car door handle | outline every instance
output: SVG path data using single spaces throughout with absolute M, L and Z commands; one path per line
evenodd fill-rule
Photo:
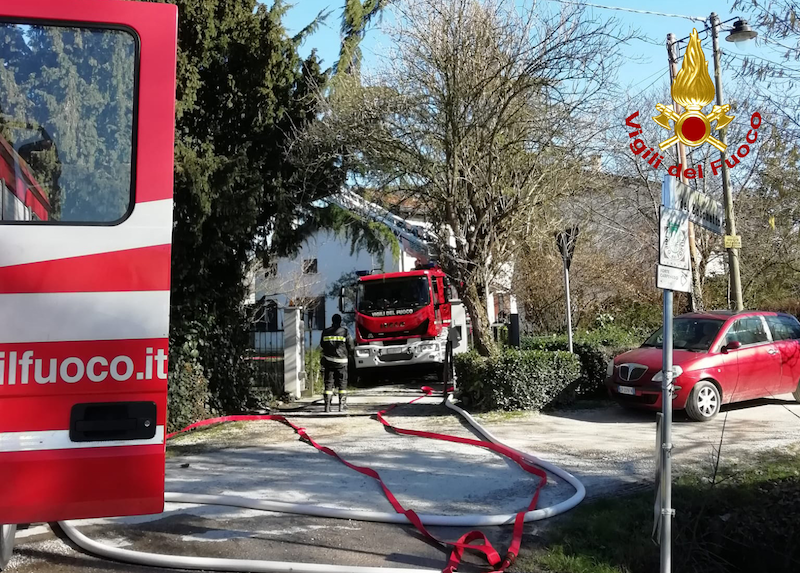
M 775 355 L 779 353 L 779 351 L 775 349 L 769 349 L 768 352 L 771 355 Z

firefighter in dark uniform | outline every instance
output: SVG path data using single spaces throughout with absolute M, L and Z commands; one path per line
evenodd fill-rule
M 341 325 L 342 317 L 336 313 L 332 318 L 332 326 L 323 331 L 321 340 L 322 358 L 322 366 L 324 370 L 324 376 L 325 388 L 324 392 L 325 406 L 325 412 L 330 412 L 334 386 L 338 387 L 339 393 L 339 412 L 346 408 L 347 387 L 349 358 L 353 351 L 354 343 L 347 329 Z

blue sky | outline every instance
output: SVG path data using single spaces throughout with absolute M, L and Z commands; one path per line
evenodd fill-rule
M 667 33 L 673 32 L 679 39 L 689 35 L 693 27 L 702 30 L 703 24 L 680 18 L 631 13 L 594 8 L 589 8 L 599 18 L 616 18 L 624 24 L 636 28 L 651 39 L 653 43 L 635 40 L 621 48 L 627 61 L 619 71 L 619 79 L 623 85 L 631 86 L 633 95 L 650 87 L 665 86 L 667 81 L 667 66 L 665 42 Z M 295 0 L 294 5 L 287 14 L 285 23 L 290 33 L 298 31 L 322 10 L 333 10 L 327 22 L 312 36 L 308 39 L 302 49 L 302 55 L 307 55 L 313 47 L 317 49 L 326 66 L 334 63 L 338 55 L 340 36 L 339 28 L 344 0 Z M 738 15 L 730 12 L 730 2 L 701 0 L 674 0 L 668 3 L 638 0 L 591 0 L 589 4 L 597 4 L 642 10 L 647 10 L 707 18 L 715 10 L 722 21 Z M 365 70 L 376 64 L 378 54 L 386 45 L 386 37 L 377 29 L 371 29 L 362 45 Z M 750 53 L 777 60 L 774 50 L 756 46 L 749 49 Z M 713 66 L 710 62 L 711 54 L 711 37 L 703 41 L 703 47 L 710 64 L 709 70 L 713 75 Z M 724 42 L 724 33 L 720 41 L 724 49 L 737 57 L 741 54 L 732 44 Z M 553 9 L 557 9 L 559 5 L 555 0 L 539 0 Z M 724 73 L 724 78 L 731 73 Z

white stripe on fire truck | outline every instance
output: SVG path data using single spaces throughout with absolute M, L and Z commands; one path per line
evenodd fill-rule
M 169 331 L 169 291 L 146 291 L 140 292 L 41 293 L 27 294 L 0 294 L 0 324 L 8 327 L 0 328 L 0 343 L 24 343 L 167 338 Z
M 113 226 L 9 225 L 0 227 L 0 267 L 89 255 L 167 244 L 171 244 L 172 228 L 172 199 L 137 204 L 128 219 L 119 225 Z
M 57 430 L 22 432 L 14 432 L 0 433 L 0 453 L 58 450 L 149 445 L 159 445 L 164 443 L 165 430 L 163 425 L 158 425 L 154 438 L 139 440 L 100 441 L 84 442 L 74 442 L 70 440 L 69 430 Z

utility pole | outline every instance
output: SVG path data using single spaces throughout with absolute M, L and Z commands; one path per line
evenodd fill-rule
M 694 224 L 690 220 L 689 225 L 689 244 L 693 287 L 690 299 L 692 312 L 704 310 L 704 305 L 701 278 L 699 274 L 699 255 L 697 250 L 695 230 Z M 677 43 L 674 35 L 671 33 L 667 35 L 667 49 L 669 62 L 670 80 L 670 86 L 678 73 L 677 66 Z M 688 181 L 685 176 L 684 172 L 688 168 L 686 152 L 684 144 L 679 140 L 677 144 L 679 161 L 682 167 L 680 174 L 681 180 L 683 183 L 688 185 Z M 675 112 L 679 114 L 683 111 L 678 103 L 673 100 L 673 108 Z
M 729 171 L 726 162 L 726 151 L 720 151 L 723 192 L 723 203 L 725 214 L 726 235 L 735 236 L 736 232 L 733 204 Z M 729 274 L 732 293 L 735 301 L 735 310 L 740 311 L 744 309 L 739 263 L 738 250 L 733 248 L 728 248 Z M 711 12 L 710 19 L 712 36 L 716 99 L 717 105 L 723 105 L 723 96 L 720 66 L 720 54 L 718 42 L 719 19 L 715 12 Z M 719 139 L 722 144 L 727 144 L 727 128 L 723 128 L 719 134 Z

